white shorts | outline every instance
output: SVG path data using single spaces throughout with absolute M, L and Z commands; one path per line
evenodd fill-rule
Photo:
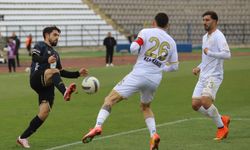
M 130 74 L 129 74 L 123 78 L 113 89 L 119 93 L 123 98 L 127 98 L 136 92 L 140 92 L 140 94 L 141 102 L 146 104 L 151 102 L 153 98 L 155 92 L 158 86 L 158 85 L 147 79 L 141 76 L 137 76 Z
M 199 81 L 197 83 L 193 92 L 192 98 L 196 98 L 200 99 L 202 96 L 206 96 L 211 97 L 214 101 L 216 97 L 216 94 L 222 82 L 222 79 L 219 79 L 214 77 L 210 77 L 206 79 L 199 78 Z

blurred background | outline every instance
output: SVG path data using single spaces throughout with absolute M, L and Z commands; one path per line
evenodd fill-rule
M 10 36 L 14 31 L 21 41 L 21 48 L 25 48 L 25 39 L 31 33 L 34 42 L 43 40 L 42 35 L 42 30 L 45 26 L 52 25 L 57 25 L 62 31 L 61 38 L 59 44 L 60 47 L 100 46 L 108 31 L 111 32 L 119 44 L 129 44 L 136 36 L 141 29 L 145 27 L 150 27 L 154 16 L 158 12 L 165 12 L 169 15 L 170 21 L 170 25 L 168 29 L 169 34 L 180 44 L 191 44 L 193 48 L 200 47 L 201 43 L 201 37 L 205 32 L 202 23 L 202 19 L 201 15 L 208 10 L 212 10 L 216 11 L 219 17 L 219 28 L 225 35 L 230 46 L 245 47 L 250 45 L 250 0 L 244 0 L 170 0 L 108 0 L 34 0 L 0 0 L 0 31 L 4 37 Z

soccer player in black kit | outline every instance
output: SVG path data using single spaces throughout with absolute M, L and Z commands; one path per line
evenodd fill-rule
M 61 78 L 61 77 L 70 78 L 77 78 L 80 76 L 87 76 L 88 72 L 86 68 L 82 68 L 78 71 L 73 72 L 65 70 L 62 67 L 59 55 L 57 51 L 52 47 L 56 46 L 61 32 L 60 29 L 54 26 L 44 28 L 43 33 L 44 41 L 36 43 L 32 52 L 32 60 L 30 78 L 30 85 L 33 90 L 38 94 L 39 106 L 39 111 L 37 115 L 32 119 L 27 129 L 18 137 L 17 142 L 20 145 L 25 148 L 30 148 L 27 138 L 29 137 L 41 126 L 48 116 L 53 104 L 55 94 L 54 91 L 54 87 L 56 87 L 64 97 L 64 101 L 69 101 L 72 93 L 76 90 L 76 84 L 72 83 L 66 88 Z

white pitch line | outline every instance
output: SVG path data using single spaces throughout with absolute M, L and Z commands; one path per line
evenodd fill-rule
M 100 137 L 98 137 L 92 140 L 94 141 L 103 140 L 101 139 L 106 139 L 118 136 L 127 135 L 133 133 L 139 132 L 141 131 L 148 130 L 148 128 L 140 128 L 142 129 L 138 129 L 127 131 L 114 134 Z M 158 129 L 160 127 L 172 125 L 194 120 L 206 120 L 209 118 L 205 118 L 206 117 L 202 118 L 190 118 L 168 122 L 160 124 L 157 125 Z M 82 144 L 82 141 L 78 141 L 78 142 L 71 143 L 59 146 L 57 146 L 50 148 L 44 150 L 53 150 L 69 147 L 75 145 Z M 243 121 L 250 121 L 250 118 L 236 118 L 232 120 Z

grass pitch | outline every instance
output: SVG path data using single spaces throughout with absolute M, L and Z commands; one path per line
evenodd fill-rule
M 225 62 L 225 73 L 224 80 L 218 92 L 215 104 L 218 108 L 221 114 L 229 114 L 232 118 L 229 135 L 227 139 L 220 142 L 212 141 L 216 131 L 216 128 L 212 120 L 206 118 L 195 112 L 191 108 L 191 97 L 197 78 L 191 74 L 192 67 L 198 65 L 200 61 L 190 61 L 180 62 L 180 66 L 179 71 L 171 73 L 165 73 L 161 84 L 152 103 L 152 108 L 155 114 L 156 122 L 159 126 L 157 129 L 161 137 L 160 149 L 164 150 L 168 149 L 173 150 L 228 150 L 249 149 L 250 137 L 250 102 L 249 98 L 250 84 L 250 66 L 249 64 L 250 56 L 244 57 L 237 57 Z M 149 134 L 144 121 L 143 116 L 139 108 L 139 95 L 135 94 L 126 101 L 119 103 L 112 109 L 112 113 L 105 123 L 103 130 L 103 134 L 87 145 L 80 143 L 83 133 L 88 132 L 89 128 L 93 127 L 95 123 L 96 117 L 105 97 L 114 86 L 118 82 L 132 69 L 132 66 L 117 66 L 113 68 L 90 68 L 90 74 L 97 77 L 100 81 L 101 85 L 100 91 L 96 94 L 92 95 L 88 95 L 81 91 L 80 86 L 82 79 L 64 80 L 67 85 L 73 81 L 77 83 L 79 92 L 73 96 L 71 101 L 67 102 L 64 101 L 62 96 L 56 89 L 55 103 L 49 117 L 39 130 L 28 139 L 33 150 L 48 149 L 52 149 L 58 146 L 63 146 L 58 149 L 71 150 L 142 150 L 149 149 Z M 16 139 L 28 125 L 30 120 L 37 114 L 38 110 L 37 95 L 29 88 L 28 74 L 22 73 L 15 74 L 0 74 L 0 116 L 1 120 L 0 125 L 0 149 L 22 149 L 14 143 Z

